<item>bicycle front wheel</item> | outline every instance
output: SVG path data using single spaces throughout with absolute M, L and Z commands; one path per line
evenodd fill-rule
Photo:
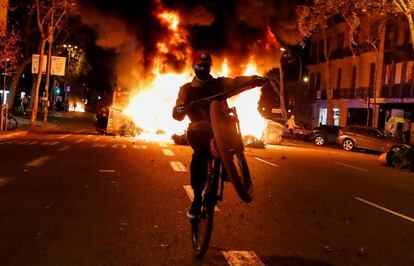
M 230 175 L 233 186 L 241 199 L 245 202 L 251 202 L 253 198 L 253 187 L 247 162 L 244 153 L 244 149 L 240 134 L 238 133 L 236 124 L 229 117 L 221 103 L 217 101 L 213 101 L 210 106 L 210 112 L 211 122 L 215 138 L 220 155 L 221 160 L 222 160 L 228 174 Z
M 9 117 L 8 120 L 7 126 L 7 130 L 15 130 L 17 128 L 18 124 L 17 120 L 13 117 Z

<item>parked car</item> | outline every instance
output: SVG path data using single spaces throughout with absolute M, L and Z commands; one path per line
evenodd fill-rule
M 311 131 L 305 128 L 305 126 L 301 123 L 297 121 L 296 120 L 296 125 L 297 123 L 298 127 L 294 129 L 294 138 L 297 140 L 303 140 L 307 141 L 308 140 L 311 133 Z M 287 120 L 280 119 L 276 120 L 276 122 L 282 125 L 284 125 L 282 138 L 289 139 L 290 137 L 289 128 L 288 130 L 287 124 Z
M 319 126 L 314 128 L 311 132 L 309 138 L 310 141 L 314 142 L 317 146 L 322 146 L 328 143 L 329 144 L 336 144 L 336 141 L 338 136 L 339 130 L 343 128 L 342 127 L 330 125 L 321 125 Z
M 362 126 L 350 126 L 346 128 L 339 130 L 338 138 L 337 139 L 337 143 L 342 146 L 345 150 L 349 151 L 355 149 L 355 148 L 364 149 L 381 152 L 385 152 L 394 149 L 401 149 L 404 147 L 410 146 L 405 144 L 399 139 L 392 137 L 388 134 L 381 130 L 372 127 Z

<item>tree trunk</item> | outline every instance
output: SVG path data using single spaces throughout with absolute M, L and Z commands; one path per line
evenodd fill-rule
M 30 124 L 33 128 L 36 124 L 37 114 L 38 109 L 39 97 L 39 91 L 42 78 L 42 72 L 44 61 L 43 59 L 44 51 L 47 39 L 42 39 L 41 42 L 39 54 L 39 64 L 37 77 L 34 94 L 33 99 L 33 105 Z
M 9 102 L 10 104 L 8 105 L 12 107 L 12 110 L 14 110 L 15 106 L 14 107 L 15 103 L 14 99 L 15 97 L 17 92 L 17 88 L 20 80 L 24 71 L 31 61 L 31 58 L 28 58 L 23 61 L 23 62 L 17 69 L 15 74 L 12 79 L 12 81 L 9 87 L 10 95 Z
M 325 82 L 325 87 L 327 99 L 327 123 L 328 125 L 332 125 L 334 121 L 333 116 L 333 105 L 332 98 L 333 94 L 331 86 L 330 78 L 330 74 L 331 62 L 329 56 L 327 38 L 325 28 L 323 31 L 324 55 L 326 63 Z

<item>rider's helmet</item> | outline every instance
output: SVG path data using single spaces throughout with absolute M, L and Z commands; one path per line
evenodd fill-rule
M 212 63 L 212 58 L 209 52 L 204 50 L 196 51 L 193 55 L 192 61 L 192 66 L 195 72 L 197 78 L 201 81 L 206 81 L 210 79 L 211 78 L 210 71 Z
M 211 66 L 212 64 L 212 58 L 209 52 L 205 50 L 201 50 L 196 52 L 193 54 L 192 62 L 194 68 L 195 65 L 197 65 L 205 64 Z

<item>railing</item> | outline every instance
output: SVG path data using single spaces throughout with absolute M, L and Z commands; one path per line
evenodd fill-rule
M 403 84 L 397 84 L 389 85 L 385 85 L 381 87 L 381 92 L 380 97 L 385 98 L 413 98 L 414 96 L 414 89 L 410 89 L 412 88 L 412 84 L 410 83 L 405 83 Z

